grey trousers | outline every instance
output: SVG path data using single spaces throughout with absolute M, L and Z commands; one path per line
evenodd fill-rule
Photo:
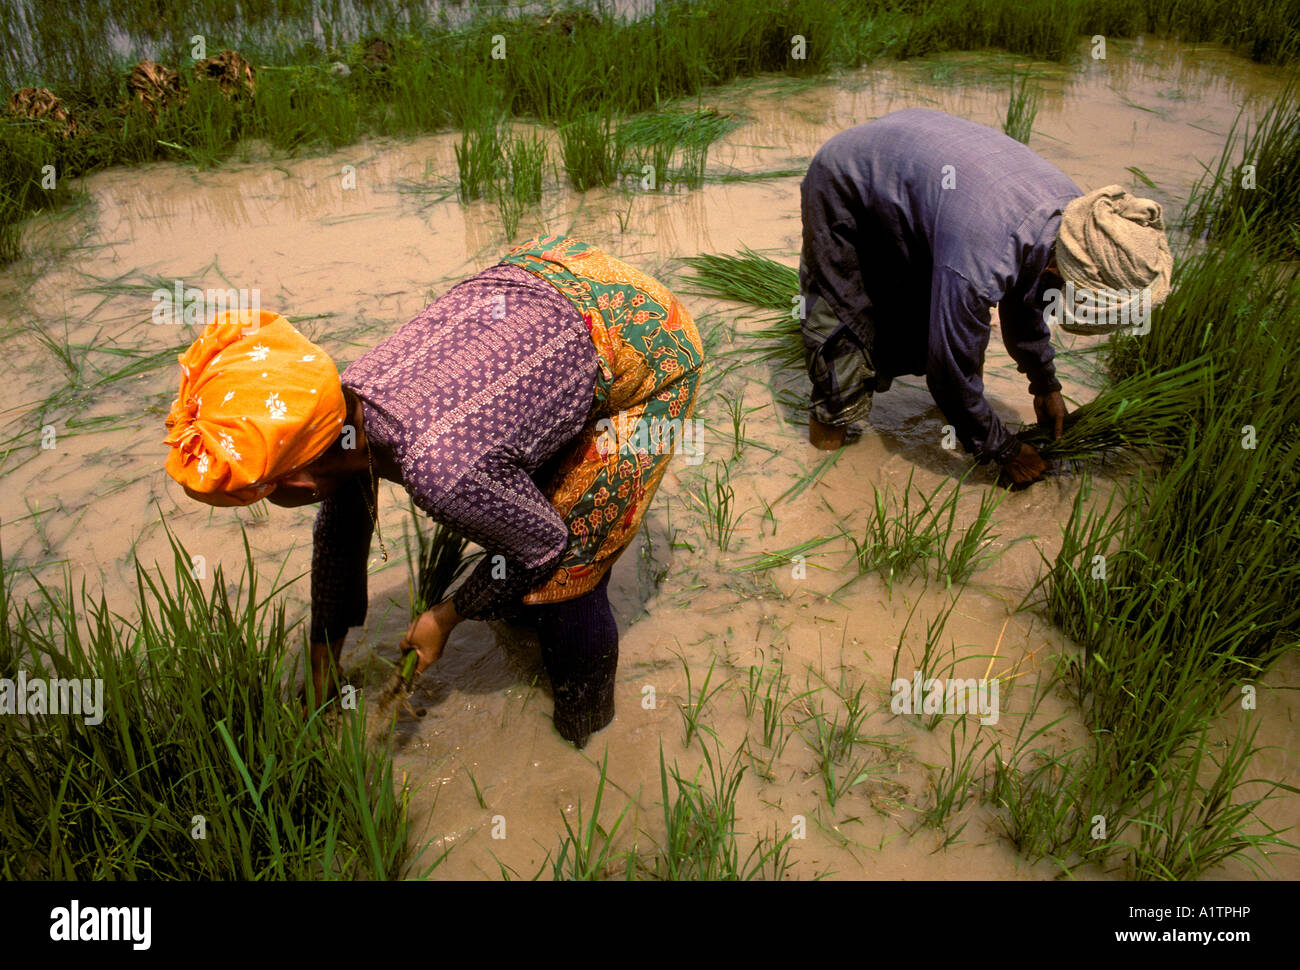
M 878 378 L 871 356 L 875 328 L 868 314 L 853 327 L 839 320 L 828 303 L 813 289 L 803 293 L 804 312 L 801 329 L 808 375 L 812 386 L 810 409 L 813 417 L 823 424 L 846 428 L 849 438 L 855 438 L 865 430 L 874 390 L 886 390 L 889 382 Z M 807 276 L 801 259 L 800 278 L 806 280 Z

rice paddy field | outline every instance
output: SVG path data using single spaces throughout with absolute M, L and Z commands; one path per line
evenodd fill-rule
M 342 8 L 316 22 L 289 3 L 298 34 L 249 4 L 243 24 L 213 26 L 210 53 L 241 45 L 251 67 L 196 81 L 183 19 L 85 21 L 85 38 L 56 45 L 33 19 L 7 18 L 6 81 L 52 90 L 65 112 L 5 116 L 0 283 L 0 675 L 102 678 L 104 720 L 1 715 L 0 872 L 6 878 L 1041 880 L 1297 879 L 1300 658 L 1300 356 L 1300 112 L 1293 63 L 1300 8 L 1194 4 L 1015 4 L 955 0 L 928 4 L 744 4 L 661 4 L 644 10 L 424 7 Z M 576 234 L 668 283 L 691 310 L 707 343 L 696 458 L 677 456 L 609 587 L 621 634 L 616 719 L 579 752 L 556 734 L 536 637 L 510 624 L 463 623 L 404 705 L 377 711 L 415 605 L 441 594 L 467 550 L 414 516 L 403 489 L 381 482 L 380 524 L 392 556 L 371 548 L 369 620 L 349 634 L 342 667 L 360 702 L 331 716 L 300 712 L 314 508 L 211 508 L 192 502 L 164 472 L 164 419 L 177 390 L 176 358 L 207 321 L 155 322 L 158 291 L 252 288 L 345 367 L 453 285 L 539 231 Z M 1165 205 L 1175 255 L 1174 292 L 1141 336 L 1053 338 L 1071 421 L 1045 482 L 1012 492 L 945 440 L 945 422 L 919 376 L 876 396 L 867 435 L 836 453 L 807 444 L 807 385 L 791 303 L 800 244 L 799 181 L 814 151 L 836 132 L 904 107 L 931 107 L 1008 131 L 1087 189 L 1118 182 Z M 1033 402 L 994 328 L 983 373 L 990 404 L 1033 441 Z M 978 679 L 990 708 L 898 710 L 897 679 Z M 144 56 L 184 70 L 180 81 L 127 86 L 131 65 Z M 674 70 L 645 47 L 674 42 Z M 602 42 L 626 42 L 617 71 Z M 790 59 L 795 33 L 811 53 Z

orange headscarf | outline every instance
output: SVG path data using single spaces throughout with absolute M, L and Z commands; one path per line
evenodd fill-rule
M 346 408 L 337 368 L 328 355 L 298 332 L 283 316 L 269 311 L 239 310 L 217 315 L 191 347 L 178 358 L 182 373 L 178 394 L 166 422 L 169 433 L 164 442 L 173 447 L 166 460 L 166 471 L 195 498 L 215 506 L 249 505 L 274 490 L 276 481 L 319 457 L 342 431 Z

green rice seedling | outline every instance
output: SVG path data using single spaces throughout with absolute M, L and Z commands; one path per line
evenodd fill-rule
M 238 586 L 228 586 L 219 567 L 207 592 L 193 574 L 191 557 L 169 533 L 174 555 L 174 580 L 137 568 L 140 617 L 130 622 L 84 590 L 79 601 L 68 573 L 61 588 L 40 586 L 36 602 L 16 603 L 5 593 L 0 627 L 7 631 L 7 649 L 30 678 L 95 684 L 96 702 L 64 692 L 61 707 L 72 713 L 0 718 L 0 750 L 7 782 L 0 796 L 0 874 L 9 879 L 384 879 L 400 877 L 413 861 L 408 850 L 407 792 L 396 792 L 390 755 L 366 745 L 364 711 L 343 716 L 335 729 L 283 695 L 292 670 L 283 602 L 260 594 L 251 550 L 245 537 L 245 572 Z M 205 817 L 205 838 L 194 838 L 195 814 Z
M 769 751 L 766 759 L 759 759 L 747 745 L 752 762 L 763 778 L 772 780 L 774 763 L 782 754 L 789 740 L 786 715 L 792 706 L 810 696 L 810 691 L 791 696 L 789 679 L 784 670 L 784 659 L 779 654 L 776 663 L 770 667 L 762 666 L 750 667 L 749 688 L 745 693 L 747 717 L 752 717 L 756 710 L 761 712 L 762 722 L 761 744 Z
M 820 481 L 829 469 L 833 467 L 843 453 L 844 449 L 838 449 L 820 460 L 810 473 L 801 478 L 777 499 L 778 502 L 791 501 L 797 498 L 810 487 Z
M 763 553 L 753 557 L 747 562 L 735 567 L 740 572 L 765 570 L 797 564 L 810 565 L 824 570 L 824 566 L 807 562 L 807 554 L 813 550 L 836 538 L 834 535 L 814 538 L 786 549 Z
M 65 319 L 65 332 L 62 339 L 50 334 L 34 321 L 31 326 L 35 337 L 67 372 L 73 386 L 76 387 L 84 383 L 83 372 L 85 364 L 86 348 L 81 348 L 82 352 L 78 354 L 76 345 L 72 344 L 67 331 L 67 323 Z
M 723 463 L 715 463 L 715 473 L 712 489 L 705 478 L 701 490 L 695 498 L 704 510 L 704 528 L 706 536 L 717 544 L 723 552 L 727 552 L 736 527 L 748 512 L 743 512 L 737 517 L 734 506 L 735 493 L 730 483 L 730 468 Z
M 1183 227 L 1197 237 L 1223 238 L 1240 229 L 1248 235 L 1254 248 L 1271 258 L 1294 258 L 1300 248 L 1300 82 L 1293 76 L 1252 126 L 1246 120 L 1244 106 L 1229 133 L 1217 162 L 1207 170 L 1193 187 L 1183 217 Z
M 476 802 L 480 808 L 485 809 L 488 807 L 484 796 L 484 791 L 478 786 L 476 778 L 467 765 L 462 762 L 462 767 L 470 781 L 474 792 Z
M 515 135 L 506 143 L 505 153 L 513 194 L 524 203 L 532 205 L 541 201 L 544 175 L 548 159 L 546 141 L 538 134 L 528 135 Z
M 541 200 L 543 175 L 547 153 L 545 142 L 538 135 L 526 136 L 514 135 L 506 142 L 503 149 L 502 172 L 494 191 L 507 238 L 512 240 L 516 237 L 523 212 L 530 206 L 535 205 Z
M 623 168 L 624 147 L 616 136 L 615 123 L 612 111 L 607 109 L 580 114 L 561 127 L 559 133 L 563 162 L 571 184 L 579 191 L 615 183 Z
M 1013 73 L 1009 101 L 1002 127 L 1004 133 L 1022 143 L 1028 144 L 1041 98 L 1041 92 L 1036 86 L 1031 88 L 1029 74 L 1017 75 Z
M 989 542 L 990 517 L 998 501 L 985 496 L 976 519 L 966 530 L 958 531 L 955 521 L 960 485 L 954 485 L 942 499 L 939 495 L 946 483 L 941 481 L 929 495 L 915 488 L 917 504 L 913 504 L 912 477 L 910 473 L 900 501 L 895 501 L 892 487 L 887 485 L 883 490 L 873 485 L 873 502 L 864 539 L 848 536 L 854 547 L 859 576 L 872 571 L 879 572 L 891 591 L 895 579 L 914 570 L 929 576 L 932 560 L 935 573 L 954 583 L 964 581 L 976 568 L 978 551 Z
M 1278 837 L 1281 830 L 1265 825 L 1265 834 L 1247 833 L 1246 828 L 1257 819 L 1256 810 L 1280 787 L 1294 795 L 1296 788 L 1275 784 L 1269 793 L 1234 803 L 1234 792 L 1246 781 L 1245 774 L 1257 749 L 1252 742 L 1259 726 L 1244 723 L 1217 759 L 1211 754 L 1208 736 L 1201 735 L 1188 757 L 1175 761 L 1171 772 L 1164 772 L 1153 781 L 1152 793 L 1136 823 L 1138 840 L 1131 847 L 1130 866 L 1133 878 L 1187 881 L 1201 878 L 1216 866 L 1234 856 L 1251 850 L 1262 858 L 1270 847 L 1294 850 L 1299 847 Z M 1212 758 L 1217 768 L 1207 786 L 1201 780 L 1203 764 Z M 1256 865 L 1251 855 L 1244 856 L 1248 864 Z
M 1061 756 L 1045 751 L 1034 758 L 1018 758 L 1009 763 L 995 756 L 991 783 L 991 799 L 1006 812 L 1001 818 L 1003 832 L 1011 843 L 1031 862 L 1050 857 L 1067 868 L 1071 859 L 1099 861 L 1105 857 L 1105 845 L 1089 837 L 1089 826 L 1096 815 L 1106 816 L 1111 832 L 1120 820 L 1113 803 L 1107 800 L 1104 783 L 1093 762 L 1076 752 Z
M 1118 448 L 1160 448 L 1185 439 L 1188 426 L 1188 414 L 1203 398 L 1210 365 L 1209 359 L 1198 359 L 1160 373 L 1136 375 L 1118 383 L 1067 415 L 1064 434 L 1054 441 L 1045 430 L 1036 425 L 1026 427 L 1018 433 L 1021 438 L 1034 446 L 1046 460 L 1085 460 Z
M 652 876 L 662 880 L 685 881 L 750 880 L 762 878 L 781 879 L 789 869 L 789 835 L 778 839 L 775 834 L 769 839 L 759 836 L 750 852 L 742 859 L 735 829 L 737 796 L 745 771 L 739 751 L 725 763 L 719 747 L 712 752 L 701 742 L 708 785 L 683 777 L 675 766 L 671 773 L 676 791 L 674 797 L 670 797 L 666 764 L 660 747 L 661 789 L 665 823 L 665 839 L 647 869 Z
M 356 141 L 364 129 L 361 108 L 349 86 L 320 65 L 282 66 L 264 65 L 259 72 L 253 123 L 278 148 L 290 151 L 316 146 L 332 149 Z M 214 125 L 219 131 L 223 113 L 219 107 L 227 101 L 218 92 L 212 106 L 216 109 Z M 211 83 L 204 87 L 216 88 Z
M 679 655 L 687 682 L 686 699 L 684 704 L 679 704 L 679 710 L 682 717 L 685 735 L 683 743 L 688 746 L 695 735 L 701 731 L 713 734 L 712 728 L 700 723 L 703 713 L 710 701 L 730 683 L 730 678 L 716 685 L 710 690 L 709 686 L 715 669 L 716 658 L 711 658 L 709 667 L 697 693 L 693 690 L 690 666 L 684 657 Z
M 946 544 L 940 547 L 938 570 L 940 575 L 950 587 L 965 583 L 991 555 L 985 551 L 1000 535 L 992 533 L 992 516 L 1005 497 L 1005 493 L 999 493 L 986 488 L 981 495 L 980 504 L 972 523 L 963 530 L 950 530 L 950 534 L 955 536 L 950 546 Z M 954 488 L 952 509 L 955 509 L 958 488 Z
M 956 665 L 956 647 L 950 639 L 948 651 L 942 651 L 941 639 L 952 613 L 955 609 L 961 594 L 960 589 L 943 609 L 928 621 L 921 655 L 917 662 L 916 673 L 921 679 L 923 687 L 931 681 L 944 680 Z M 899 680 L 899 667 L 907 632 L 921 601 L 919 597 L 911 609 L 900 633 L 891 669 L 891 684 Z M 942 720 L 945 714 L 941 711 L 931 712 L 922 723 L 929 730 L 933 730 Z M 947 657 L 949 661 L 940 667 L 940 659 Z M 913 715 L 922 715 L 924 711 L 914 710 Z
M 745 434 L 745 424 L 744 397 L 742 392 L 739 396 L 731 397 L 723 396 L 723 400 L 726 406 L 728 415 L 731 419 L 733 434 L 733 460 L 739 460 L 743 453 L 746 439 Z
M 937 777 L 933 774 L 928 776 L 927 781 L 932 804 L 921 813 L 920 822 L 925 825 L 944 831 L 943 849 L 953 844 L 967 825 L 966 821 L 955 829 L 949 829 L 949 821 L 962 811 L 974 796 L 980 768 L 993 749 L 987 745 L 980 754 L 982 740 L 977 736 L 974 742 L 959 755 L 956 729 L 949 736 L 949 764 L 940 768 Z M 966 737 L 966 720 L 961 722 L 963 742 Z
M 828 805 L 832 807 L 853 788 L 870 779 L 875 772 L 870 768 L 868 759 L 855 759 L 848 756 L 854 739 L 845 735 L 845 728 L 839 724 L 838 717 L 831 717 L 821 710 L 815 711 L 809 706 L 806 710 L 807 717 L 800 725 L 806 729 L 811 725 L 811 730 L 801 735 L 815 755 L 818 773 L 822 780 Z
M 814 707 L 813 698 L 817 690 L 808 689 L 799 696 L 806 717 L 800 725 L 804 730 L 801 735 L 814 753 L 829 805 L 833 808 L 840 798 L 878 773 L 878 767 L 871 766 L 870 758 L 852 758 L 855 746 L 859 741 L 863 723 L 870 712 L 866 703 L 866 687 L 865 682 L 852 691 L 846 684 L 842 673 L 838 687 L 833 690 L 843 709 L 843 724 L 839 713 L 831 715 L 820 702 Z
M 495 115 L 485 114 L 470 119 L 463 131 L 460 142 L 454 147 L 459 176 L 459 199 L 463 203 L 478 199 L 491 192 L 506 168 L 506 163 L 502 141 L 500 121 Z
M 739 119 L 711 108 L 698 108 L 690 111 L 668 110 L 645 114 L 627 120 L 619 126 L 618 137 L 626 148 L 626 156 L 634 157 L 637 169 L 646 164 L 652 165 L 657 189 L 671 179 L 694 189 L 702 183 L 709 146 L 740 124 Z M 682 163 L 676 170 L 671 169 L 672 158 L 681 150 Z
M 743 303 L 762 309 L 780 311 L 789 314 L 794 307 L 799 291 L 798 270 L 744 247 L 738 255 L 704 254 L 680 259 L 694 272 L 689 275 L 683 274 L 682 281 L 690 287 L 685 292 Z M 792 317 L 797 332 L 797 317 Z
M 576 811 L 576 825 L 570 822 L 568 816 L 562 813 L 565 830 L 553 867 L 553 877 L 557 880 L 592 881 L 606 878 L 616 855 L 613 848 L 614 840 L 630 806 L 625 806 L 608 830 L 600 823 L 600 812 L 608 776 L 608 750 L 606 750 L 601 766 L 590 816 L 584 822 L 581 801 Z

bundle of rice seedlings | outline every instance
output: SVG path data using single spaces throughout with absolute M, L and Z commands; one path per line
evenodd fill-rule
M 758 308 L 789 312 L 799 291 L 798 270 L 755 252 L 746 247 L 738 255 L 704 254 L 692 257 L 684 257 L 680 260 L 693 270 L 695 275 L 683 275 L 683 281 L 694 288 L 685 292 L 745 303 Z M 791 318 L 793 332 L 798 332 L 797 319 Z
M 411 585 L 411 619 L 415 620 L 425 611 L 445 598 L 449 589 L 481 554 L 465 555 L 469 540 L 439 523 L 435 523 L 432 530 L 426 534 L 422 526 L 422 516 L 412 503 L 410 507 L 418 551 L 414 557 L 407 542 L 408 563 L 414 563 Z M 381 694 L 378 709 L 380 717 L 388 713 L 396 702 L 405 698 L 411 692 L 418 656 L 412 649 L 402 659 L 393 679 Z
M 695 273 L 681 275 L 688 293 L 740 302 L 771 313 L 769 326 L 738 335 L 745 345 L 739 351 L 760 361 L 770 361 L 793 368 L 802 368 L 805 360 L 800 320 L 795 313 L 799 292 L 798 270 L 746 248 L 736 255 L 708 254 L 681 258 Z
M 1033 446 L 1043 458 L 1054 460 L 1081 460 L 1095 457 L 1117 448 L 1157 448 L 1173 445 L 1185 437 L 1190 415 L 1203 404 L 1211 371 L 1208 359 L 1203 357 L 1166 371 L 1139 374 L 1122 381 L 1103 391 L 1096 398 L 1066 415 L 1063 437 L 1052 441 L 1050 432 L 1036 425 L 1027 426 L 1018 431 L 1018 437 Z

